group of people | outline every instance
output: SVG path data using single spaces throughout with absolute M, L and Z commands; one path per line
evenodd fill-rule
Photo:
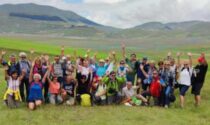
M 24 102 L 28 104 L 28 108 L 32 110 L 36 109 L 44 103 L 50 103 L 56 105 L 66 104 L 71 106 L 76 105 L 88 106 L 103 105 L 122 104 L 128 106 L 159 106 L 167 108 L 177 99 L 173 92 L 177 89 L 179 89 L 180 106 L 184 108 L 184 98 L 187 91 L 192 85 L 192 92 L 195 96 L 195 105 L 198 106 L 201 100 L 200 93 L 205 80 L 206 73 L 208 69 L 208 65 L 204 53 L 201 54 L 197 61 L 197 65 L 193 67 L 192 62 L 192 54 L 188 53 L 189 60 L 180 61 L 181 53 L 177 53 L 176 58 L 178 59 L 173 58 L 171 53 L 170 53 L 156 64 L 156 62 L 145 57 L 140 60 L 138 60 L 135 53 L 131 54 L 129 58 L 126 58 L 125 45 L 122 45 L 122 55 L 121 60 L 117 60 L 115 52 L 111 52 L 106 59 L 98 59 L 97 54 L 92 57 L 90 55 L 90 50 L 88 50 L 85 56 L 78 56 L 76 52 L 72 55 L 65 55 L 63 46 L 61 49 L 61 55 L 55 55 L 53 60 L 47 55 L 40 55 L 39 57 L 33 58 L 34 54 L 34 50 L 30 52 L 30 57 L 24 52 L 19 52 L 19 60 L 14 53 L 10 55 L 8 61 L 5 59 L 6 51 L 1 51 L 0 61 L 3 66 L 5 71 L 6 89 L 4 96 L 4 100 L 6 105 L 11 108 L 19 107 L 20 102 Z

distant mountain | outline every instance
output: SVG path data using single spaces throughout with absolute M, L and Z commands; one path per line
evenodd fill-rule
M 39 5 L 30 3 L 28 4 L 8 4 L 0 5 L 0 32 L 26 33 L 39 33 L 43 34 L 44 33 L 48 34 L 48 33 L 52 34 L 63 35 L 72 36 L 70 35 L 76 36 L 74 35 L 81 36 L 103 36 L 106 32 L 110 31 L 114 31 L 118 30 L 115 28 L 104 26 L 89 20 L 85 18 L 80 16 L 72 11 L 68 11 L 62 10 L 49 6 Z
M 114 38 L 118 38 L 122 39 L 129 38 L 135 39 L 142 38 L 161 38 L 165 37 L 170 38 L 182 38 L 186 39 L 191 38 L 206 38 L 208 41 L 210 38 L 210 22 L 198 21 L 174 22 L 169 23 L 153 22 L 149 22 L 132 28 L 124 29 L 120 29 L 102 25 L 87 19 L 71 11 L 62 10 L 50 6 L 40 5 L 30 3 L 28 4 L 8 4 L 0 5 L 0 33 L 12 33 L 33 34 L 37 34 L 59 36 L 65 36 L 88 37 L 93 37 Z
M 151 22 L 147 23 L 137 26 L 120 31 L 114 34 L 113 36 L 118 36 L 126 38 L 150 37 L 175 37 L 179 36 L 186 37 L 209 37 L 210 31 L 210 22 L 198 21 L 187 21 L 185 22 L 176 22 L 166 23 L 164 24 L 160 22 Z

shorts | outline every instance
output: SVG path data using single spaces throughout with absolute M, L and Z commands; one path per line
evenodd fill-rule
M 195 95 L 196 97 L 196 95 L 200 95 L 201 88 L 203 87 L 203 83 L 196 83 L 192 85 L 192 88 L 191 93 Z
M 189 88 L 189 86 L 183 85 L 179 85 L 180 94 L 181 96 L 185 96 L 185 94 Z

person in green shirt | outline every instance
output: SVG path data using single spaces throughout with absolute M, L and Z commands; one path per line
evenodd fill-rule
M 106 85 L 107 87 L 107 102 L 109 105 L 112 104 L 119 104 L 121 100 L 121 95 L 119 94 L 120 90 L 119 89 L 120 85 L 126 82 L 126 78 L 124 77 L 118 77 L 116 76 L 116 72 L 112 71 L 111 73 L 106 75 L 102 80 Z
M 125 46 L 126 45 L 122 44 L 122 54 L 123 58 L 128 66 L 129 66 L 129 69 L 127 73 L 126 71 L 126 75 L 127 81 L 133 82 L 132 83 L 134 84 L 135 83 L 135 79 L 138 67 L 139 67 L 139 61 L 138 61 L 135 53 L 133 53 L 130 55 L 130 59 L 126 57 Z

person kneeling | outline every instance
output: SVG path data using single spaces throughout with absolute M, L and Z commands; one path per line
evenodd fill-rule
M 116 74 L 113 70 L 109 75 L 107 72 L 107 74 L 103 79 L 102 81 L 107 85 L 107 100 L 109 105 L 112 104 L 119 104 L 121 101 L 121 95 L 118 93 L 120 93 L 119 88 L 119 86 L 123 84 L 123 82 L 124 84 L 126 80 L 125 77 L 116 77 Z
M 68 76 L 67 76 L 66 80 L 64 82 L 62 92 L 62 97 L 64 101 L 67 105 L 71 105 L 69 106 L 75 105 L 75 98 L 76 92 L 77 82 L 73 77 L 72 75 Z

